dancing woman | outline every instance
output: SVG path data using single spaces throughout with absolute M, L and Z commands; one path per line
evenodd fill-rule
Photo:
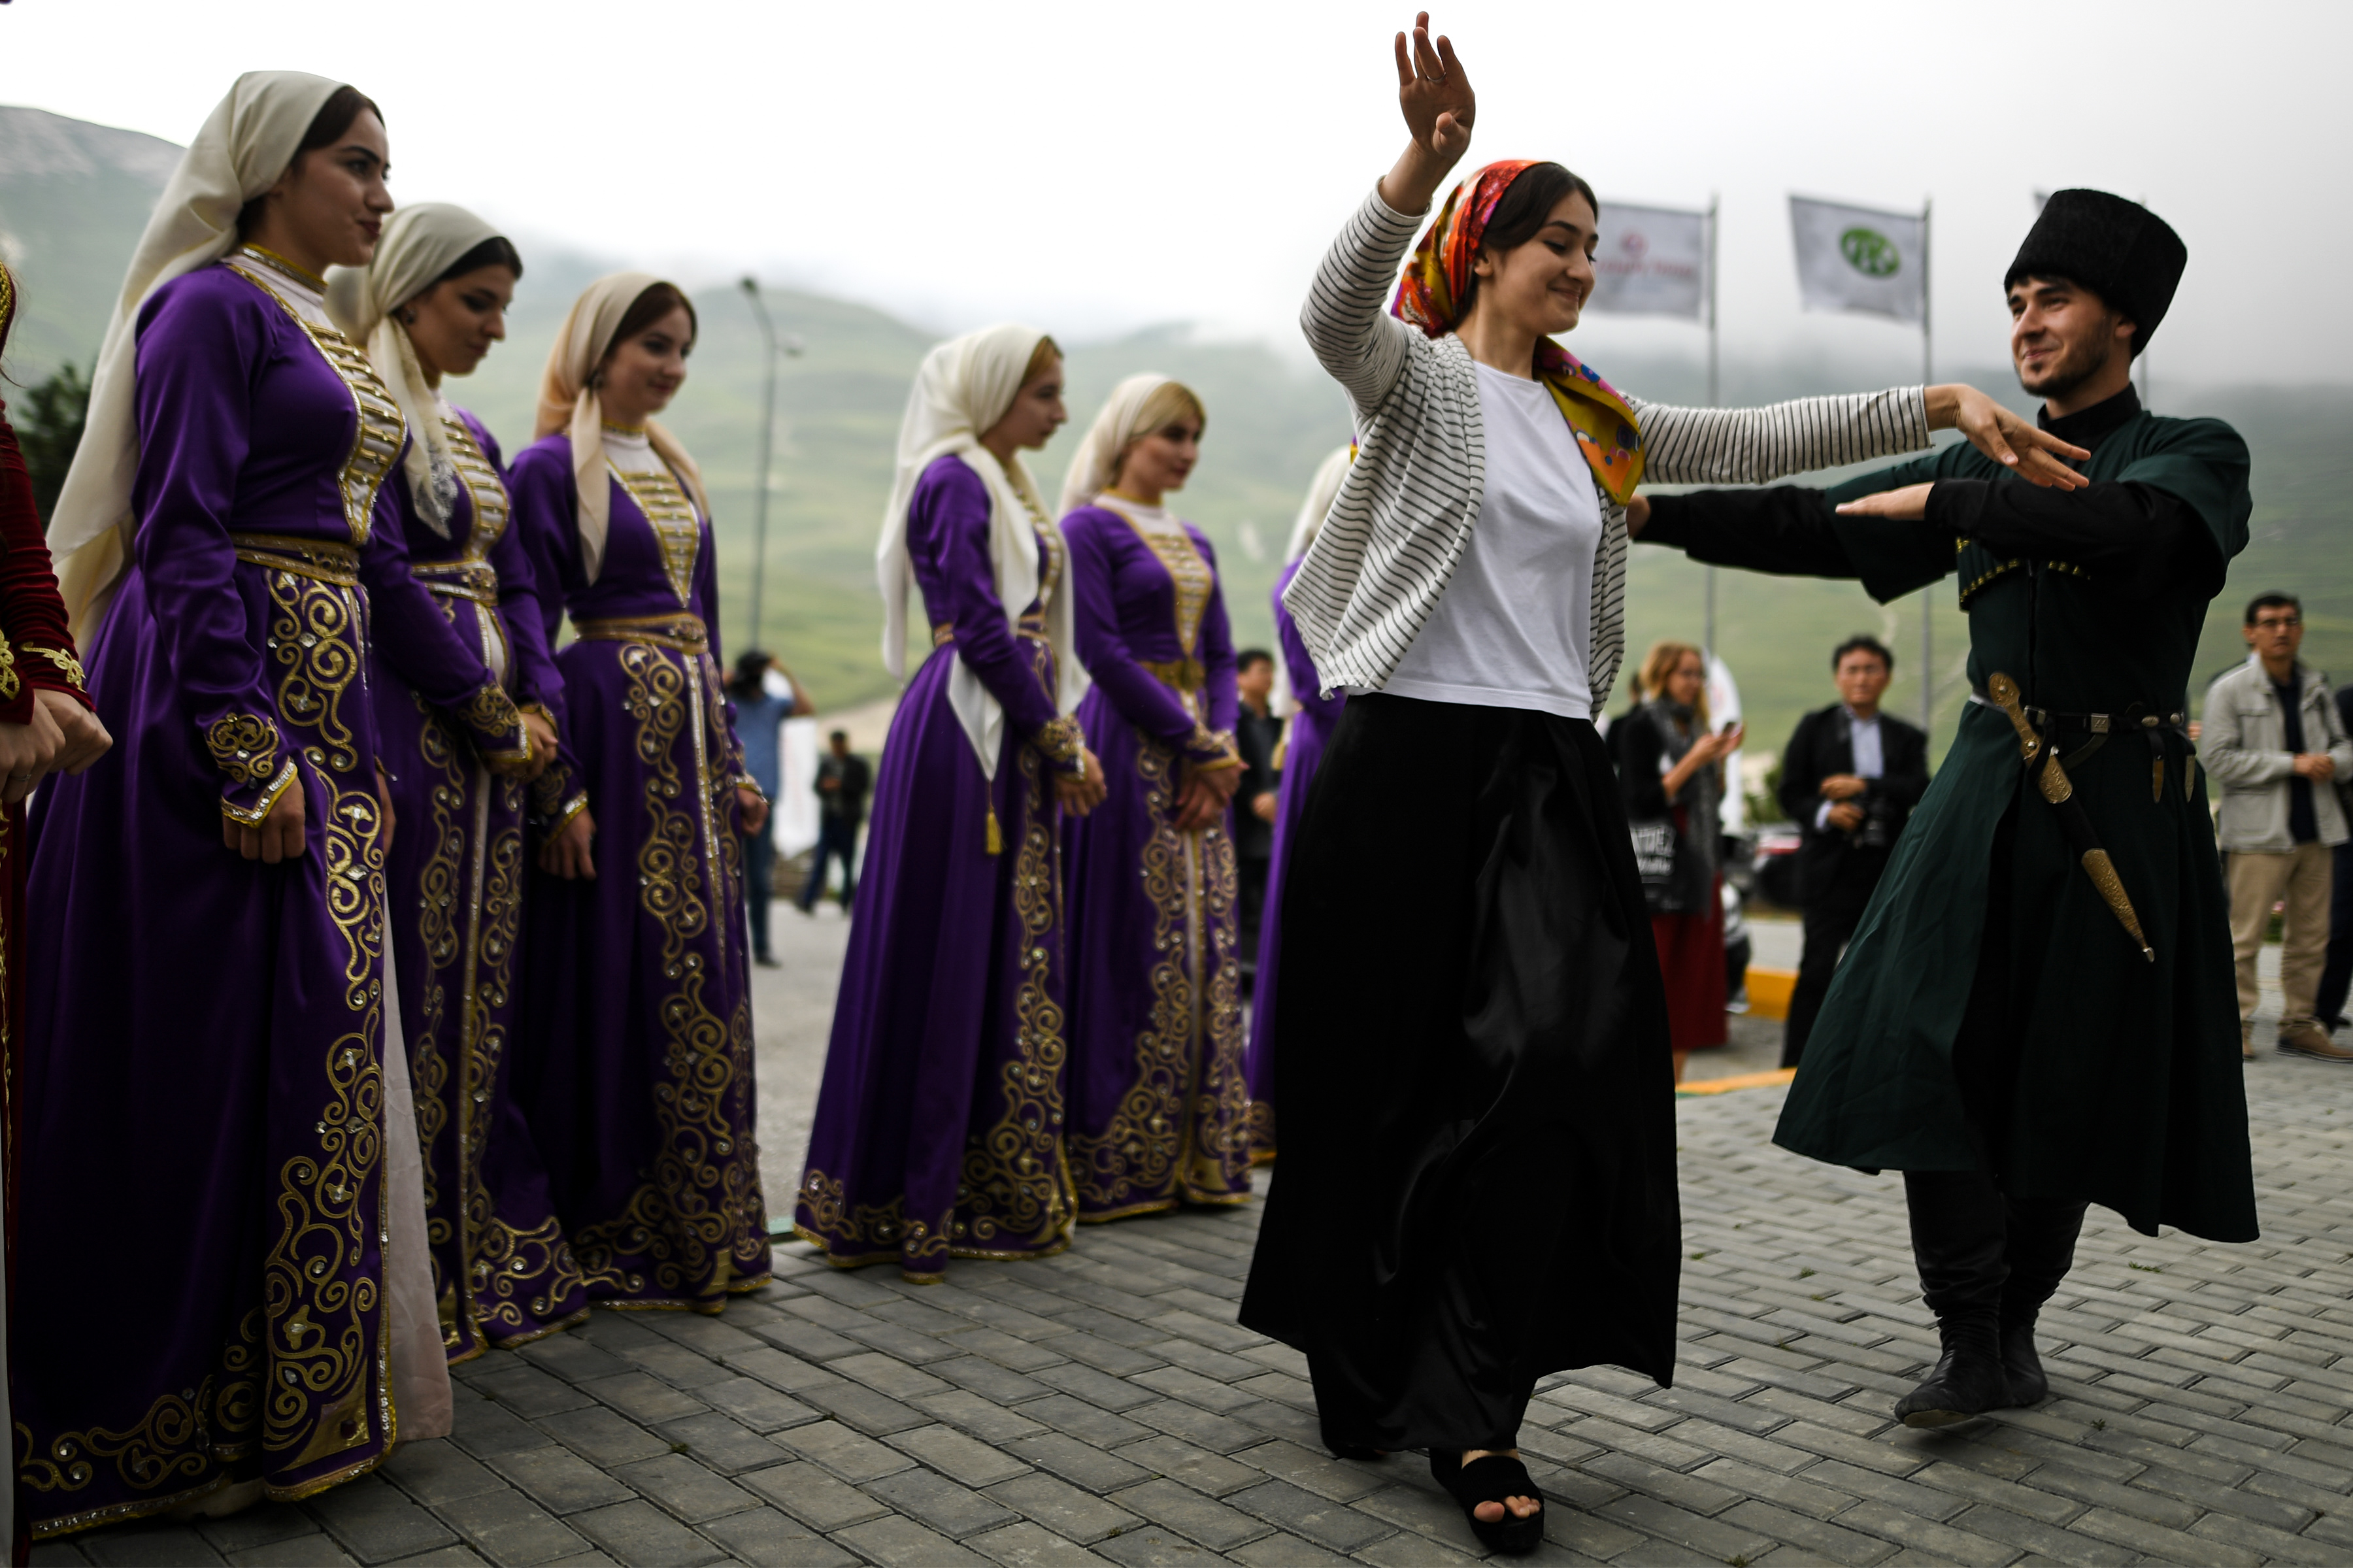
M 1414 252 L 1389 319 L 1380 308 L 1424 209 L 1469 142 L 1475 99 L 1450 43 L 1430 39 L 1426 16 L 1395 43 L 1409 147 L 1349 222 L 1321 266 L 1302 318 L 1312 349 L 1349 394 L 1364 439 L 1327 520 L 1285 595 L 1325 689 L 1352 692 L 1310 791 L 1283 906 L 1284 982 L 1274 1047 L 1284 1151 L 1240 1320 L 1305 1352 L 1327 1444 L 1346 1454 L 1421 1447 L 1486 1545 L 1525 1552 L 1541 1537 L 1541 1500 L 1513 1447 L 1535 1378 L 1559 1369 L 1611 1362 L 1668 1383 L 1672 1370 L 1678 1232 L 1665 1006 L 1615 778 L 1589 714 L 1622 658 L 1625 504 L 1638 480 L 1748 480 L 1927 445 L 1931 426 L 1959 421 L 1986 444 L 2008 434 L 2030 471 L 2064 472 L 2027 426 L 1968 388 L 1908 389 L 1739 412 L 1667 409 L 1623 398 L 1556 344 L 1590 293 L 1598 209 L 1588 186 L 1556 163 L 1492 163 L 1456 188 Z M 1398 821 L 1423 825 L 1415 854 L 1397 854 Z
M 388 209 L 385 131 L 374 105 L 351 88 L 294 72 L 242 76 L 185 153 L 140 242 L 100 353 L 88 425 L 50 531 L 89 652 L 90 687 L 119 750 L 107 765 L 54 784 L 38 804 L 29 904 L 50 948 L 29 983 L 21 1277 L 42 1284 L 16 1300 L 17 1474 L 37 1538 L 180 1507 L 221 1512 L 262 1496 L 298 1500 L 374 1468 L 396 1443 L 448 1431 L 448 1375 L 433 1309 L 413 1110 L 384 938 L 385 839 L 368 618 L 418 591 L 395 555 L 363 549 L 398 521 L 382 484 L 405 439 L 401 412 L 364 356 L 324 315 L 321 273 L 367 263 Z M 69 1289 L 105 1258 L 123 1283 Z M 171 1310 L 161 1313 L 139 1280 L 170 1281 Z
M 1063 1142 L 1067 1112 L 1062 816 L 1083 814 L 1103 798 L 1102 772 L 1068 710 L 1083 686 L 1072 649 L 1071 569 L 1063 536 L 1040 504 L 1019 452 L 1040 448 L 1065 419 L 1060 351 L 1039 331 L 1008 323 L 939 344 L 923 361 L 906 408 L 877 560 L 885 613 L 882 660 L 894 678 L 903 673 L 908 591 L 920 590 L 931 649 L 901 699 L 881 755 L 865 862 L 795 1224 L 838 1267 L 894 1261 L 910 1280 L 937 1281 L 950 1258 L 1024 1258 L 1050 1256 L 1068 1247 L 1076 1206 Z
M 1226 808 L 1242 776 L 1232 733 L 1237 710 L 1235 656 L 1213 552 L 1205 535 L 1162 505 L 1195 467 L 1205 421 L 1198 397 L 1178 383 L 1149 374 L 1121 382 L 1092 426 L 1066 480 L 1062 500 L 1078 601 L 1078 647 L 1093 684 L 1077 714 L 1104 759 L 1105 804 L 1065 833 L 1070 865 L 1071 1095 L 1070 1144 L 1082 1220 L 1103 1221 L 1191 1204 L 1238 1204 L 1250 1196 L 1250 1112 L 1239 990 L 1237 873 Z
M 541 1337 L 586 1316 L 585 1286 L 549 1202 L 545 1174 L 511 1089 L 504 1058 L 516 1028 L 527 785 L 552 763 L 556 740 L 550 705 L 561 690 L 520 533 L 512 529 L 498 446 L 480 421 L 441 397 L 443 377 L 469 375 L 504 332 L 503 315 L 522 268 L 512 244 L 473 214 L 447 204 L 419 204 L 391 216 L 368 266 L 331 279 L 327 306 L 350 340 L 361 343 L 406 416 L 411 443 L 385 488 L 395 500 L 410 574 L 431 593 L 424 616 L 378 614 L 375 644 L 378 723 L 399 832 L 388 858 L 388 906 L 424 1160 L 425 1199 L 440 1335 L 452 1363 Z M 470 699 L 454 710 L 431 700 L 454 686 Z
M 535 790 L 548 833 L 526 900 L 526 991 L 534 1004 L 517 1058 L 516 1091 L 548 1169 L 552 1196 L 593 1301 L 615 1307 L 723 1310 L 727 1294 L 756 1289 L 769 1278 L 769 1242 L 754 1133 L 755 1100 L 739 834 L 758 829 L 768 802 L 744 774 L 721 677 L 714 540 L 698 468 L 654 417 L 682 384 L 697 323 L 682 291 L 649 275 L 626 271 L 596 280 L 575 301 L 551 353 L 540 396 L 537 441 L 516 458 L 509 481 L 551 644 L 559 613 L 568 610 L 577 639 L 561 651 L 560 753 Z
M 1335 449 L 1319 466 L 1297 518 L 1273 595 L 1273 612 L 1281 657 L 1282 687 L 1289 707 L 1278 755 L 1280 781 L 1252 1001 L 1248 1068 L 1253 1163 L 1271 1162 L 1277 1152 L 1272 1037 L 1280 965 L 1282 899 L 1300 815 L 1331 732 L 1346 703 L 1345 691 L 1322 692 L 1314 663 L 1282 596 L 1316 535 L 1353 458 L 1354 445 Z

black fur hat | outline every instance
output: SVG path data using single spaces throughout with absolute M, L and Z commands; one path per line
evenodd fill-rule
M 2130 352 L 2137 357 L 2167 313 L 2187 261 L 2186 247 L 2169 225 L 2142 205 L 2102 191 L 2076 188 L 2052 193 L 2003 279 L 2005 290 L 2025 277 L 2063 279 L 2092 291 L 2136 324 Z

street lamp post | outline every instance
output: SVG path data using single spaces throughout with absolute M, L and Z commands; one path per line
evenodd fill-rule
M 765 340 L 765 376 L 756 469 L 754 519 L 754 555 L 752 576 L 749 637 L 742 647 L 760 648 L 775 405 L 779 344 L 772 320 L 765 308 L 756 279 L 745 275 L 739 283 L 755 315 Z

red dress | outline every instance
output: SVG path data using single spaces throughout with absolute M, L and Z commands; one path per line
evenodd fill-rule
M 64 689 L 88 705 L 82 673 L 20 449 L 0 402 L 0 723 L 24 724 L 32 719 L 37 689 Z M 21 802 L 0 812 L 0 1093 L 5 1093 L 5 1228 L 9 1255 L 9 1318 L 14 1319 L 13 1246 L 16 1226 L 18 1126 L 22 1113 L 20 1039 L 24 943 L 22 912 L 26 865 L 25 807 Z M 17 303 L 14 278 L 0 264 L 0 350 L 4 350 Z M 20 1506 L 15 1514 L 21 1535 L 26 1516 Z

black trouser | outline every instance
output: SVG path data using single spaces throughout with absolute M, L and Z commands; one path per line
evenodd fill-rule
M 1846 848 L 1825 866 L 1803 868 L 1810 879 L 1803 912 L 1803 945 L 1798 976 L 1789 999 L 1780 1066 L 1791 1068 L 1799 1064 L 1841 955 L 1887 864 L 1888 851 L 1882 849 Z
M 1271 858 L 1264 856 L 1238 858 L 1239 888 L 1238 938 L 1243 974 L 1254 976 L 1266 893 L 1271 869 Z
M 2353 988 L 2353 842 L 2336 847 L 2334 859 L 2330 932 L 2324 971 L 2316 991 L 2315 1013 L 2324 1028 L 2334 1028 L 2336 1020 L 2344 1015 L 2348 990 Z
M 1906 1172 L 1905 1187 L 1912 1238 L 1925 1300 L 1941 1321 L 1995 1315 L 2006 1325 L 2029 1321 L 2055 1291 L 2072 1266 L 2073 1248 L 2088 1205 L 2081 1200 L 2046 1197 L 2022 1198 L 2007 1193 L 2002 1177 L 2009 1106 L 2014 1092 L 2025 1021 L 2021 1010 L 2039 979 L 2037 956 L 2012 942 L 2010 858 L 2014 851 L 2013 817 L 2006 814 L 1993 837 L 1986 915 L 1978 964 L 1966 1012 L 1955 1040 L 1952 1063 L 1980 1163 L 1976 1170 Z
M 769 914 L 773 892 L 774 841 L 774 818 L 772 813 L 756 834 L 741 835 L 744 851 L 744 884 L 755 956 L 765 959 L 771 955 Z
M 854 893 L 854 858 L 858 823 L 855 819 L 829 815 L 820 816 L 820 835 L 812 854 L 811 866 L 798 900 L 798 907 L 805 912 L 812 910 L 824 889 L 828 857 L 838 857 L 841 865 L 843 884 L 839 903 L 846 911 L 852 907 Z

